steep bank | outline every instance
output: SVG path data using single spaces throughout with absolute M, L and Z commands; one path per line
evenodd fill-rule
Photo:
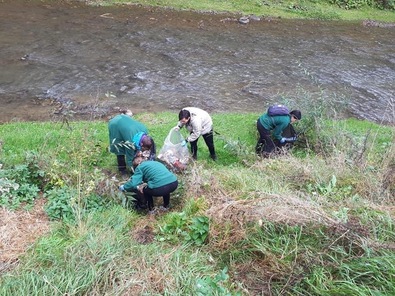
M 256 15 L 260 17 L 295 19 L 345 20 L 372 20 L 384 22 L 395 22 L 395 14 L 394 5 L 389 2 L 382 3 L 380 8 L 364 6 L 361 1 L 333 1 L 331 5 L 328 1 L 305 1 L 297 2 L 288 0 L 282 1 L 246 1 L 242 0 L 234 1 L 211 1 L 207 0 L 199 1 L 186 1 L 172 0 L 164 1 L 142 0 L 127 1 L 99 0 L 82 0 L 82 2 L 92 5 L 100 5 L 104 6 L 115 5 L 144 5 L 154 7 L 159 7 L 178 10 L 190 10 L 202 13 L 232 13 L 240 15 Z M 382 10 L 383 6 L 387 9 Z

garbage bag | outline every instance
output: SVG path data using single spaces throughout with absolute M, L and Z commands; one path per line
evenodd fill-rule
M 189 153 L 187 145 L 183 146 L 181 145 L 184 139 L 180 131 L 175 128 L 172 128 L 166 138 L 163 146 L 160 150 L 158 155 L 158 159 L 164 162 L 171 170 L 176 171 L 181 171 L 186 169 L 189 159 Z

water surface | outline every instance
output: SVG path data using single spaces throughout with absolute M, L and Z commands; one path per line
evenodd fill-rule
M 301 99 L 307 91 L 309 100 L 321 97 L 350 98 L 349 115 L 378 122 L 395 123 L 395 28 L 366 27 L 360 22 L 330 22 L 266 19 L 243 25 L 237 22 L 237 16 L 224 14 L 203 14 L 144 8 L 137 6 L 109 7 L 87 7 L 80 4 L 68 4 L 61 2 L 6 0 L 0 3 L 0 107 L 1 121 L 20 120 L 46 120 L 52 118 L 60 107 L 70 106 L 76 117 L 91 118 L 106 116 L 117 108 L 127 107 L 137 112 L 142 110 L 152 112 L 166 110 L 176 111 L 185 106 L 197 106 L 212 112 L 251 112 L 262 113 L 270 103 L 280 101 L 284 97 Z

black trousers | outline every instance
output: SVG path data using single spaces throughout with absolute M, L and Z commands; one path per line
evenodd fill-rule
M 152 210 L 154 206 L 153 196 L 163 196 L 163 205 L 166 209 L 169 205 L 170 201 L 170 193 L 171 193 L 177 189 L 178 185 L 178 181 L 175 181 L 171 183 L 157 188 L 153 188 L 145 187 L 143 191 L 146 199 L 148 203 L 148 206 L 149 210 Z
M 274 151 L 276 146 L 274 142 L 271 137 L 271 132 L 263 127 L 259 120 L 257 120 L 257 129 L 259 133 L 259 139 L 256 146 L 256 152 L 257 154 L 262 156 L 267 157 Z
M 212 129 L 209 133 L 202 135 L 203 138 L 209 150 L 211 158 L 215 159 L 216 157 L 214 145 L 213 135 L 213 131 Z M 197 143 L 199 138 L 194 141 L 190 142 L 191 148 L 192 157 L 193 159 L 197 159 L 197 152 L 198 148 Z
M 125 155 L 117 155 L 117 159 L 118 169 L 120 172 L 125 172 L 126 170 L 126 164 Z

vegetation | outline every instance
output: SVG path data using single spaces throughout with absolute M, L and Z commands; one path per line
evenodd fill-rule
M 193 10 L 203 12 L 227 12 L 248 15 L 254 15 L 266 17 L 298 18 L 303 19 L 342 20 L 373 20 L 387 22 L 395 22 L 395 0 L 323 0 L 319 1 L 311 0 L 296 0 L 272 1 L 264 0 L 260 1 L 256 0 L 218 0 L 214 1 L 210 0 L 189 1 L 183 0 L 168 0 L 164 1 L 142 0 L 89 0 L 83 1 L 93 5 L 140 4 L 150 6 L 156 6 L 182 10 Z
M 2 209 L 31 208 L 36 201 L 45 200 L 45 210 L 51 221 L 51 232 L 37 240 L 24 255 L 18 258 L 18 263 L 0 271 L 0 295 L 287 295 L 395 295 L 395 226 L 394 222 L 395 166 L 395 128 L 364 121 L 341 118 L 341 106 L 335 99 L 307 98 L 305 94 L 299 98 L 283 98 L 283 102 L 306 111 L 296 128 L 301 134 L 296 146 L 282 155 L 271 159 L 260 159 L 253 153 L 257 138 L 255 122 L 259 114 L 213 114 L 218 162 L 211 161 L 203 141 L 199 142 L 199 161 L 190 164 L 185 172 L 179 174 L 180 187 L 171 196 L 171 211 L 150 216 L 129 208 L 128 200 L 117 188 L 124 180 L 117 174 L 115 157 L 108 152 L 107 123 L 102 121 L 70 122 L 67 128 L 56 122 L 11 122 L 0 126 L 1 155 L 0 188 Z M 137 119 L 147 124 L 159 147 L 178 117 L 174 112 L 136 114 Z

